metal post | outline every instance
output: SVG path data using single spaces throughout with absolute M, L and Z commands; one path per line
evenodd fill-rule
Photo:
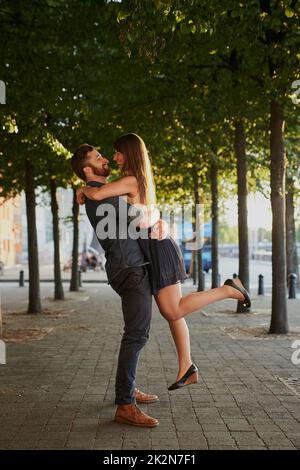
M 297 279 L 297 275 L 294 273 L 292 273 L 288 275 L 289 281 L 289 294 L 288 298 L 291 299 L 296 299 L 296 291 Z
M 203 280 L 203 292 L 205 289 L 205 273 L 206 275 L 205 271 L 202 272 Z
M 197 253 L 194 249 L 193 254 L 194 252 L 194 266 L 193 264 L 194 268 L 193 273 L 194 275 L 193 280 L 193 284 L 195 285 L 197 284 L 198 274 L 198 258 Z
M 261 273 L 258 277 L 258 295 L 264 295 L 264 277 Z
M 1 300 L 1 296 L 0 299 L 0 364 L 6 364 L 6 346 L 2 338 L 3 338 L 2 319 Z
M 1 296 L 0 299 L 0 340 L 3 336 L 2 325 L 2 309 L 1 300 Z M 1 348 L 1 344 L 0 346 Z
M 233 273 L 233 279 L 236 279 L 238 276 L 236 273 Z
M 79 268 L 78 273 L 78 283 L 79 287 L 82 287 L 81 271 Z
M 22 269 L 20 272 L 19 281 L 19 285 L 20 287 L 24 287 L 24 272 Z

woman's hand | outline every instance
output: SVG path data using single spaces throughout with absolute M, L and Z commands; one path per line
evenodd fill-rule
M 83 188 L 79 188 L 77 189 L 76 190 L 76 196 L 78 204 L 82 205 L 85 204 L 86 198 L 83 191 Z
M 139 215 L 139 219 L 138 226 L 142 229 L 148 228 L 154 226 L 159 219 L 160 215 L 160 213 L 158 209 L 153 206 L 155 205 L 147 206 L 142 204 L 136 203 L 131 206 L 129 210 L 129 215 L 136 216 L 134 215 Z M 132 215 L 131 213 L 132 210 Z
M 150 233 L 150 238 L 152 239 L 156 239 L 160 241 L 165 239 L 168 235 L 168 226 L 167 222 L 161 219 L 159 219 L 155 224 L 152 229 Z

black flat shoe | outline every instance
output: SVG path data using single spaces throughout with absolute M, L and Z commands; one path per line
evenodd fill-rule
M 248 292 L 245 288 L 241 287 L 240 288 L 237 284 L 236 285 L 232 279 L 227 279 L 224 284 L 224 285 L 228 285 L 236 289 L 244 295 L 244 301 L 241 301 L 244 307 L 250 308 L 251 307 L 251 303 L 250 296 Z
M 176 382 L 174 383 L 170 386 L 168 388 L 169 391 L 178 389 L 178 388 L 198 382 L 198 369 L 196 365 L 192 364 L 185 374 Z

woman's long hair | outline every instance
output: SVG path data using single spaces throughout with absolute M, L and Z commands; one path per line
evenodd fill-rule
M 155 188 L 152 170 L 150 161 L 144 141 L 137 135 L 132 133 L 119 137 L 113 144 L 115 149 L 116 150 L 124 154 L 125 159 L 122 171 L 123 174 L 129 174 L 135 176 L 138 182 L 140 194 L 140 202 L 147 205 L 156 204 L 156 199 Z

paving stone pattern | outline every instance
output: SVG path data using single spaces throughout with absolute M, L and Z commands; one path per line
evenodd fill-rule
M 58 315 L 45 314 L 38 316 L 12 313 L 25 311 L 27 302 L 27 288 L 8 286 L 2 289 L 3 329 L 53 328 L 42 340 L 7 343 L 7 365 L 0 365 L 0 449 L 230 449 L 300 449 L 300 398 L 277 378 L 300 377 L 300 366 L 291 363 L 292 344 L 300 335 L 276 338 L 231 338 L 222 328 L 230 326 L 267 326 L 270 322 L 270 295 L 253 298 L 253 314 L 234 314 L 236 303 L 230 300 L 212 305 L 186 318 L 190 330 L 193 358 L 200 371 L 200 383 L 169 393 L 166 387 L 173 382 L 177 372 L 177 358 L 168 325 L 154 305 L 151 336 L 140 358 L 137 385 L 142 391 L 159 394 L 160 402 L 140 407 L 159 420 L 160 425 L 155 429 L 138 428 L 114 423 L 114 385 L 118 350 L 122 332 L 122 318 L 119 298 L 108 285 L 84 285 L 79 293 L 66 293 L 67 300 L 60 302 L 51 301 L 53 290 L 51 285 L 42 285 L 43 306 L 51 311 L 57 309 Z M 288 301 L 290 328 L 300 327 L 300 299 Z M 183 289 L 185 294 L 194 288 L 189 284 Z

